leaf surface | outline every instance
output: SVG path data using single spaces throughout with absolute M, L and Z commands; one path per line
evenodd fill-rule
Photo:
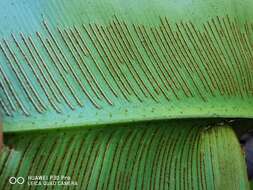
M 185 0 L 175 1 L 119 1 L 114 0 L 106 1 L 95 0 L 91 1 L 46 0 L 11 1 L 3 0 L 0 4 L 1 17 L 0 22 L 1 29 L 0 38 L 0 103 L 4 121 L 4 131 L 8 132 L 78 126 L 93 126 L 116 123 L 177 118 L 236 117 L 253 118 L 252 79 L 252 16 L 251 12 L 252 1 L 237 1 L 227 0 L 189 1 Z
M 239 144 L 233 130 L 225 125 L 221 126 L 214 126 L 205 121 L 200 122 L 196 120 L 187 120 L 183 121 L 174 121 L 166 122 L 162 121 L 147 123 L 116 125 L 98 129 L 85 129 L 81 128 L 77 130 L 33 133 L 34 132 L 18 133 L 7 136 L 7 144 L 10 148 L 5 147 L 0 156 L 0 189 L 19 189 L 22 187 L 24 189 L 46 189 L 42 181 L 40 186 L 28 186 L 27 183 L 33 181 L 27 176 L 38 176 L 42 175 L 47 176 L 55 175 L 70 177 L 74 185 L 75 181 L 79 186 L 69 186 L 70 189 L 169 189 L 220 190 L 244 190 L 249 189 L 249 185 L 246 173 L 244 158 Z M 11 176 L 19 177 L 21 176 L 25 178 L 25 184 L 21 185 L 10 185 L 8 181 Z M 62 189 L 64 186 L 54 185 L 49 188 Z M 59 180 L 55 183 L 60 183 L 67 180 Z

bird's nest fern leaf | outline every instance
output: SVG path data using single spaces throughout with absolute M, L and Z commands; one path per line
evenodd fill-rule
M 144 0 L 136 1 L 132 0 L 127 2 L 116 0 L 104 1 L 58 0 L 52 1 L 46 0 L 11 1 L 3 0 L 0 4 L 1 15 L 0 20 L 0 103 L 4 117 L 5 132 L 77 126 L 93 126 L 114 123 L 175 118 L 214 117 L 238 117 L 253 118 L 253 99 L 252 95 L 253 79 L 252 20 L 253 16 L 250 11 L 253 5 L 252 1 L 219 0 L 197 1 L 182 0 L 178 1 L 150 1 Z
M 187 120 L 183 121 L 171 121 L 167 123 L 163 121 L 147 123 L 116 125 L 98 129 L 85 129 L 81 128 L 76 130 L 43 132 L 36 133 L 32 132 L 18 133 L 7 136 L 7 145 L 9 146 L 4 148 L 0 156 L 0 189 L 8 188 L 16 189 L 20 189 L 21 185 L 18 184 L 12 185 L 8 181 L 11 176 L 20 177 L 24 177 L 26 183 L 21 186 L 25 189 L 35 186 L 28 186 L 28 184 L 37 184 L 39 188 L 43 189 L 53 181 L 52 175 L 59 175 L 61 179 L 56 178 L 57 185 L 52 185 L 50 187 L 62 189 L 62 180 L 66 183 L 71 183 L 70 189 L 177 189 L 184 190 L 188 189 L 201 190 L 245 190 L 249 188 L 244 159 L 241 149 L 233 130 L 225 125 L 221 126 L 216 126 L 208 125 L 207 122 L 200 122 L 196 120 Z M 36 179 L 36 176 L 47 176 L 44 180 Z M 61 178 L 61 176 L 67 176 L 68 178 Z

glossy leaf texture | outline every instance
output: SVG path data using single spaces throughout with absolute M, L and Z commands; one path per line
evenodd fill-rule
M 0 103 L 4 121 L 4 131 L 8 132 L 81 126 L 86 127 L 109 124 L 175 118 L 237 117 L 248 118 L 253 118 L 253 104 L 252 89 L 253 85 L 252 68 L 253 53 L 252 48 L 252 1 L 220 0 L 195 1 L 183 0 L 176 1 L 170 0 L 151 1 L 145 0 L 131 1 L 110 0 L 106 1 L 98 0 L 87 1 L 75 0 L 36 0 L 18 1 L 1 0 L 0 5 L 1 16 L 0 21 Z
M 249 189 L 249 185 L 246 172 L 244 158 L 240 146 L 232 129 L 225 125 L 213 125 L 211 121 L 186 120 L 184 121 L 173 121 L 167 122 L 163 121 L 118 125 L 113 125 L 98 129 L 79 129 L 73 130 L 30 133 L 18 133 L 7 136 L 7 147 L 4 148 L 0 156 L 0 189 L 63 189 L 63 186 L 43 186 L 45 185 L 30 186 L 26 183 L 31 183 L 27 176 L 52 175 L 56 175 L 69 176 L 73 184 L 77 182 L 78 186 L 67 186 L 68 189 L 159 189 L 230 190 L 244 190 Z M 22 176 L 26 179 L 23 185 L 11 185 L 7 182 L 10 176 Z

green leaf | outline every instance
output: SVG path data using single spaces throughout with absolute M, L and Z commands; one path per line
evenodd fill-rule
M 240 146 L 232 129 L 226 126 L 214 126 L 207 123 L 209 122 L 200 122 L 196 120 L 186 120 L 184 121 L 171 121 L 167 122 L 163 121 L 158 122 L 107 126 L 107 128 L 95 129 L 61 131 L 57 131 L 34 133 L 18 133 L 7 136 L 7 144 L 0 156 L 0 189 L 22 189 L 28 189 L 27 183 L 32 181 L 27 176 L 54 175 L 61 175 L 70 177 L 72 182 L 76 182 L 79 186 L 70 186 L 70 189 L 117 189 L 192 189 L 196 190 L 200 189 L 211 190 L 215 189 L 230 190 L 242 190 L 249 189 L 249 185 L 245 168 L 245 163 Z M 10 185 L 8 181 L 11 176 L 25 178 L 25 184 L 21 185 Z M 54 188 L 62 190 L 63 186 L 52 186 Z M 46 187 L 42 185 L 35 188 L 45 189 Z
M 124 2 L 115 0 L 103 1 L 57 0 L 53 1 L 37 0 L 18 1 L 12 2 L 4 0 L 0 3 L 1 16 L 0 21 L 1 31 L 0 38 L 0 101 L 4 118 L 4 131 L 6 132 L 78 126 L 94 126 L 115 123 L 175 118 L 218 117 L 240 117 L 253 118 L 252 77 L 252 40 L 251 13 L 252 1 L 219 0 L 197 1 L 180 0 L 180 1 L 164 0 L 152 2 L 145 0 Z
M 77 181 L 80 187 L 88 189 L 148 189 L 152 187 L 156 189 L 249 189 L 243 156 L 235 136 L 229 126 L 210 127 L 203 121 L 204 128 L 200 127 L 201 123 L 193 121 L 179 121 L 184 118 L 253 118 L 252 31 L 252 10 L 253 2 L 249 0 L 204 0 L 181 0 L 177 1 L 167 0 L 152 1 L 148 0 L 109 0 L 105 1 L 97 0 L 88 1 L 74 0 L 35 0 L 17 1 L 1 0 L 0 5 L 0 110 L 3 118 L 6 146 L 2 151 L 0 157 L 0 189 L 20 189 L 19 185 L 10 186 L 9 177 L 25 177 L 27 182 L 27 175 L 66 175 Z M 134 124 L 135 121 L 164 120 L 151 124 Z M 170 120 L 165 122 L 165 119 L 178 119 L 178 121 Z

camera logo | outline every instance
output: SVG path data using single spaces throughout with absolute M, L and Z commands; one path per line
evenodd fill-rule
M 26 181 L 25 180 L 23 177 L 13 177 L 13 176 L 9 178 L 9 183 L 12 184 L 16 184 L 16 183 L 21 185 L 22 184 Z

